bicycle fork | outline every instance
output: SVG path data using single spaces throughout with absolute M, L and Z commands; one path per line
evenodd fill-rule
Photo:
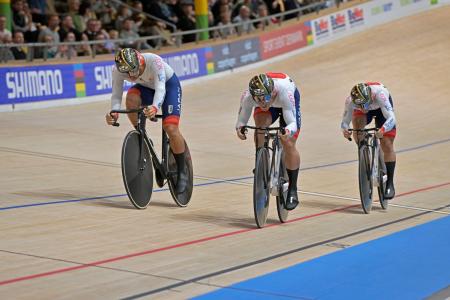
M 373 159 L 372 164 L 372 173 L 371 175 L 374 186 L 378 187 L 383 184 L 387 181 L 387 176 L 388 175 L 384 174 L 382 180 L 384 182 L 380 182 L 380 178 L 378 176 L 379 172 L 379 168 L 383 167 L 379 165 L 380 158 L 379 156 L 381 155 L 380 151 L 380 147 L 379 143 L 375 143 L 374 147 L 371 149 L 373 149 L 373 153 L 372 158 Z
M 273 145 L 274 153 L 274 162 L 272 165 L 273 169 L 271 173 L 271 189 L 270 191 L 271 195 L 275 196 L 279 196 L 279 188 L 278 190 L 279 184 L 278 180 L 280 177 L 280 167 L 282 156 L 282 151 L 277 151 L 274 149 L 281 149 L 275 146 L 277 145 Z M 287 182 L 283 182 L 283 192 L 286 192 L 288 188 L 289 183 Z

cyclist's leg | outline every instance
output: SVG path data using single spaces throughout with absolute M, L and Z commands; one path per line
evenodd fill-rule
M 297 89 L 294 95 L 296 106 L 296 111 L 297 132 L 291 137 L 287 139 L 280 139 L 283 146 L 285 157 L 285 163 L 289 179 L 289 185 L 287 198 L 286 205 L 286 209 L 291 210 L 297 206 L 299 202 L 298 198 L 297 185 L 300 164 L 301 160 L 300 158 L 300 154 L 296 146 L 297 139 L 300 133 L 301 124 L 300 103 L 300 95 Z M 284 127 L 287 125 L 281 112 L 280 125 Z
M 163 118 L 163 128 L 169 137 L 170 146 L 174 155 L 177 165 L 178 172 L 177 193 L 182 193 L 185 189 L 187 185 L 188 176 L 185 164 L 185 140 L 179 129 L 179 123 L 181 112 L 181 104 L 182 90 L 177 76 L 174 74 L 166 83 L 166 92 L 165 99 L 162 106 Z
M 183 137 L 179 128 L 179 124 L 181 113 L 181 106 L 182 92 L 180 84 L 178 79 L 175 73 L 166 83 L 166 93 L 164 101 L 162 105 L 163 123 L 163 128 L 168 135 L 170 142 L 170 146 L 174 154 L 184 153 L 185 149 L 185 142 Z
M 381 140 L 381 146 L 384 156 L 385 166 L 386 164 L 387 178 L 385 197 L 387 199 L 392 199 L 395 195 L 395 189 L 393 180 L 394 178 L 394 174 L 396 162 L 396 156 L 394 146 L 394 142 L 396 135 L 396 126 L 391 131 L 385 132 L 383 137 Z M 386 120 L 380 110 L 376 117 L 376 124 L 377 128 L 381 128 Z M 392 105 L 392 100 L 390 97 L 390 101 Z
M 144 87 L 139 84 L 136 84 L 128 90 L 126 97 L 126 108 L 129 109 L 136 109 L 140 107 L 142 102 L 142 96 L 141 96 L 145 87 Z M 137 125 L 137 113 L 132 113 L 134 114 L 127 114 L 130 121 L 133 126 L 136 127 Z
M 353 112 L 352 119 L 353 129 L 364 129 L 364 127 L 368 124 L 369 124 L 372 119 L 367 113 L 364 113 L 358 110 L 354 110 Z M 359 144 L 359 141 L 362 139 L 363 135 L 362 133 L 353 132 L 353 138 L 356 143 Z
M 268 127 L 275 122 L 275 121 L 278 117 L 279 113 L 277 109 L 273 108 L 268 109 L 270 110 L 264 111 L 262 110 L 258 107 L 256 107 L 253 115 L 256 127 Z M 262 136 L 261 135 L 262 131 L 255 130 L 254 140 L 255 142 L 256 149 L 257 149 L 263 146 L 264 140 Z

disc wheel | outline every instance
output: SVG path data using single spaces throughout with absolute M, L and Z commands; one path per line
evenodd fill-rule
M 124 139 L 122 150 L 122 159 L 121 163 L 122 167 L 122 175 L 125 188 L 131 202 L 137 209 L 145 209 L 150 202 L 153 189 L 153 171 L 151 157 L 149 147 L 146 141 L 141 145 L 141 137 L 139 131 L 130 131 Z M 140 159 L 141 155 L 140 154 L 142 150 L 142 158 Z
M 367 145 L 362 145 L 359 149 L 359 184 L 360 196 L 362 207 L 365 213 L 368 214 L 370 213 L 372 205 L 372 194 L 373 186 L 372 179 L 370 173 L 370 160 L 369 149 Z
M 253 197 L 254 215 L 257 226 L 261 228 L 265 226 L 268 212 L 269 204 L 269 164 L 269 154 L 267 148 L 260 148 L 257 152 L 256 157 L 256 161 L 254 178 L 253 193 Z

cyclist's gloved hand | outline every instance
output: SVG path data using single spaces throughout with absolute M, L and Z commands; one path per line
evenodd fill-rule
M 347 139 L 349 139 L 351 136 L 351 132 L 349 130 L 345 129 L 342 130 L 343 136 Z
M 114 124 L 118 119 L 119 115 L 118 113 L 107 113 L 105 117 L 107 124 L 110 125 Z
M 144 113 L 147 118 L 151 119 L 155 118 L 156 115 L 158 110 L 157 107 L 152 105 L 153 106 L 150 106 L 144 109 Z
M 244 133 L 241 132 L 242 127 L 238 127 L 240 128 L 236 128 L 236 132 L 239 139 L 240 138 L 242 140 L 246 140 L 246 136 L 244 131 Z
M 376 131 L 375 135 L 379 138 L 383 138 L 384 132 L 384 127 L 382 127 L 382 128 Z
M 280 137 L 284 140 L 290 138 L 291 136 L 291 131 L 289 129 L 285 128 L 285 131 L 283 135 L 281 132 L 279 133 Z

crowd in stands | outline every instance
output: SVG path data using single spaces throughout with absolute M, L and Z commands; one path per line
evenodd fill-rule
M 32 58 L 54 58 L 73 57 L 91 55 L 94 50 L 96 54 L 105 54 L 112 53 L 122 47 L 132 47 L 140 49 L 151 49 L 161 44 L 166 45 L 173 45 L 174 41 L 170 34 L 177 31 L 196 30 L 196 20 L 194 8 L 194 0 L 121 0 L 50 0 L 11 0 L 12 20 L 12 31 L 6 28 L 7 17 L 0 14 L 0 44 L 47 43 L 48 47 L 33 47 Z M 235 23 L 240 23 L 239 27 L 223 27 L 222 29 L 210 32 L 210 37 L 224 37 L 234 34 L 239 30 L 249 32 L 278 22 L 278 18 L 267 18 L 264 22 L 250 23 L 250 20 L 267 16 L 297 8 L 318 0 L 209 0 L 208 22 L 210 27 Z M 31 47 L 10 47 L 6 60 L 15 60 L 26 59 Z M 54 44 L 61 42 L 74 42 L 100 41 L 94 44 L 79 43 L 75 46 Z M 195 41 L 195 34 L 183 35 L 182 43 Z M 136 41 L 137 38 L 151 36 L 158 37 L 152 39 Z M 284 17 L 283 19 L 296 18 L 297 12 Z M 127 39 L 119 44 L 110 41 L 117 39 Z

